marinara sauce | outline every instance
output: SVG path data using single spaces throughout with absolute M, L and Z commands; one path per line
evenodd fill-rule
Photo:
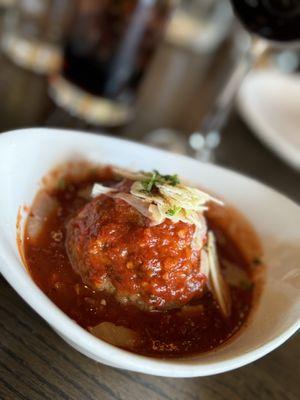
M 225 318 L 222 314 L 209 289 L 197 300 L 193 300 L 185 306 L 163 311 L 145 311 L 132 304 L 122 304 L 116 300 L 114 296 L 104 291 L 97 291 L 83 283 L 81 277 L 75 273 L 68 258 L 65 245 L 66 229 L 67 222 L 89 201 L 87 194 L 95 181 L 109 186 L 116 179 L 109 167 L 101 170 L 91 169 L 83 178 L 73 179 L 66 177 L 50 188 L 43 188 L 54 202 L 50 213 L 43 219 L 41 228 L 33 238 L 29 230 L 28 221 L 25 229 L 23 249 L 27 267 L 33 279 L 45 294 L 63 311 L 83 328 L 88 329 L 102 322 L 109 322 L 134 330 L 140 338 L 139 344 L 130 350 L 143 355 L 168 358 L 198 354 L 212 350 L 224 343 L 237 333 L 246 322 L 254 302 L 255 294 L 255 270 L 259 261 L 254 255 L 251 260 L 230 231 L 237 231 L 236 227 L 230 229 L 230 224 L 237 223 L 236 216 L 232 217 L 231 212 L 224 207 L 213 205 L 206 216 L 209 227 L 213 230 L 217 238 L 218 250 L 220 261 L 224 259 L 238 266 L 247 277 L 247 281 L 233 285 L 229 284 L 232 301 L 231 317 Z M 259 253 L 255 250 L 253 254 Z

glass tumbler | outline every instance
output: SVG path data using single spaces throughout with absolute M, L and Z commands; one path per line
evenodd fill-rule
M 104 127 L 117 127 L 126 124 L 134 114 L 134 102 L 141 83 L 148 69 L 155 51 L 160 43 L 171 12 L 174 4 L 173 0 L 74 0 L 75 11 L 72 20 L 72 28 L 65 45 L 63 67 L 60 73 L 52 77 L 50 85 L 50 93 L 57 104 L 71 113 L 91 124 Z

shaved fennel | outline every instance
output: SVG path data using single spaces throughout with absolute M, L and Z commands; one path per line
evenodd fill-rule
M 220 307 L 221 311 L 225 317 L 229 316 L 231 312 L 231 298 L 228 285 L 226 281 L 223 276 L 220 265 L 217 252 L 216 242 L 215 235 L 209 230 L 208 235 L 207 249 L 209 266 L 209 281 L 211 288 L 213 294 Z
M 115 168 L 114 172 L 118 175 L 126 179 L 133 181 L 130 188 L 130 193 L 117 192 L 117 190 L 112 188 L 108 188 L 100 184 L 95 184 L 92 191 L 92 197 L 104 194 L 116 198 L 122 199 L 135 208 L 146 217 L 150 219 L 152 225 L 157 225 L 162 223 L 165 219 L 169 219 L 175 223 L 180 221 L 186 223 L 196 226 L 193 243 L 193 248 L 198 250 L 202 248 L 207 231 L 206 221 L 203 214 L 207 209 L 207 203 L 211 201 L 215 202 L 219 204 L 223 204 L 221 201 L 198 189 L 187 186 L 181 183 L 177 175 L 161 175 L 158 171 L 148 172 L 133 172 L 121 169 Z
M 98 196 L 102 194 L 107 194 L 111 192 L 116 192 L 116 190 L 114 188 L 106 187 L 104 185 L 97 183 L 95 184 L 94 184 L 92 189 L 91 196 L 93 198 Z

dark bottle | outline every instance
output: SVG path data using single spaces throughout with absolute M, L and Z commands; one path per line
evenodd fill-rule
M 300 0 L 231 0 L 236 14 L 247 29 L 256 34 L 270 40 L 277 41 L 294 41 L 300 39 Z
M 151 60 L 153 54 L 162 37 L 171 9 L 171 0 L 75 0 L 76 4 L 72 30 L 65 47 L 63 75 L 68 80 L 91 94 L 116 101 L 131 102 L 142 78 Z

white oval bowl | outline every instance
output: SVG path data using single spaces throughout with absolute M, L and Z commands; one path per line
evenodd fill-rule
M 21 130 L 0 135 L 0 270 L 4 277 L 19 294 L 40 316 L 44 318 L 63 339 L 80 352 L 97 361 L 110 366 L 155 375 L 173 377 L 186 377 L 205 376 L 220 373 L 240 367 L 265 355 L 280 345 L 296 332 L 300 324 L 300 207 L 285 197 L 255 181 L 219 167 L 202 163 L 186 157 L 173 154 L 115 138 L 70 131 L 37 128 Z M 173 360 L 156 359 L 137 355 L 115 347 L 94 337 L 79 326 L 50 301 L 46 295 L 37 287 L 25 269 L 20 256 L 16 240 L 16 223 L 19 207 L 23 205 L 30 205 L 41 184 L 41 180 L 54 166 L 75 157 L 79 157 L 103 164 L 111 164 L 135 170 L 143 169 L 148 170 L 157 169 L 164 173 L 176 173 L 195 184 L 206 188 L 218 194 L 235 206 L 250 220 L 260 237 L 264 248 L 266 263 L 268 267 L 267 279 L 259 305 L 245 330 L 229 344 L 213 352 L 197 356 Z

